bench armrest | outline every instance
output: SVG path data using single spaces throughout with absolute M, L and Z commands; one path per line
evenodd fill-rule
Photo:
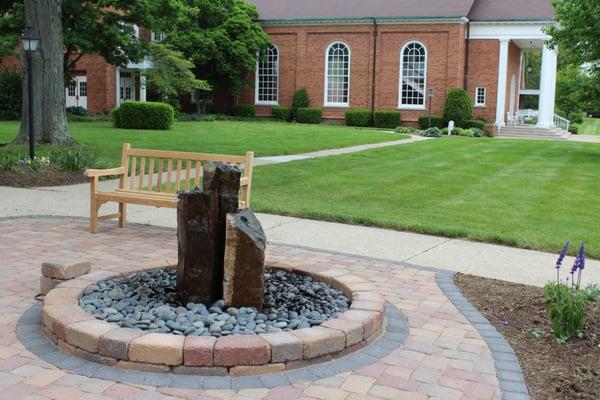
M 83 175 L 90 178 L 97 177 L 116 175 L 125 175 L 126 172 L 124 167 L 116 167 L 118 168 L 106 169 L 86 169 Z

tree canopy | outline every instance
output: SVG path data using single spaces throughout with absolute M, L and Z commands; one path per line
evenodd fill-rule
M 214 86 L 223 88 L 234 94 L 251 82 L 251 73 L 256 67 L 256 55 L 270 44 L 269 38 L 258 22 L 258 11 L 255 5 L 250 4 L 243 0 L 181 0 L 184 6 L 177 18 L 166 31 L 166 42 L 181 52 L 194 63 L 196 76 L 207 81 Z

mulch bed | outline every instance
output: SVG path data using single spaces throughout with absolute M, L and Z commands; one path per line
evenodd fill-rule
M 87 178 L 83 177 L 83 171 L 61 171 L 58 166 L 54 165 L 44 166 L 34 173 L 29 167 L 22 167 L 18 168 L 14 171 L 0 171 L 0 186 L 8 186 L 25 188 L 30 187 L 55 186 L 69 185 L 74 184 L 87 182 Z
M 578 399 L 595 400 L 600 399 L 600 303 L 590 303 L 583 338 L 573 339 L 564 344 L 559 344 L 551 332 L 551 325 L 546 309 L 541 288 L 461 274 L 456 274 L 455 283 L 464 295 L 506 338 L 517 354 L 526 379 L 534 399 Z

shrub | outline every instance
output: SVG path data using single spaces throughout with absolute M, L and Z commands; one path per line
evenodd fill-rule
M 436 127 L 432 127 L 425 130 L 422 134 L 422 136 L 427 137 L 441 137 L 442 135 L 442 133 L 440 129 Z
M 568 115 L 568 118 L 572 123 L 577 124 L 582 124 L 586 115 L 586 113 L 584 112 L 573 112 Z
M 575 135 L 577 135 L 579 131 L 579 125 L 577 124 L 571 124 L 569 127 L 569 132 Z
M 310 100 L 306 88 L 302 88 L 295 91 L 293 97 L 291 115 L 292 119 L 297 119 L 297 110 L 300 108 L 308 108 L 310 105 Z
M 297 111 L 296 121 L 300 123 L 311 124 L 320 124 L 322 121 L 322 110 L 317 108 L 299 108 Z
M 470 129 L 473 133 L 473 136 L 476 137 L 482 137 L 486 136 L 486 134 L 484 130 L 475 127 Z
M 233 116 L 242 117 L 254 117 L 256 112 L 255 107 L 254 105 L 242 104 L 241 105 L 237 105 L 233 106 L 232 110 L 232 114 Z
M 600 285 L 596 284 L 588 284 L 585 288 L 584 290 L 586 293 L 590 302 L 595 302 L 600 303 Z
M 416 128 L 412 127 L 398 127 L 395 129 L 395 133 L 402 134 L 416 134 L 420 133 L 420 130 Z
M 83 107 L 79 106 L 74 106 L 76 107 L 67 107 L 66 110 L 67 113 L 78 116 L 87 116 L 88 114 L 87 110 Z
M 548 283 L 544 288 L 543 294 L 545 304 L 547 305 L 549 316 L 551 320 L 553 333 L 559 340 L 565 341 L 579 334 L 585 323 L 585 315 L 588 302 L 588 295 L 585 290 L 580 289 L 581 278 L 582 272 L 585 267 L 585 252 L 583 243 L 582 242 L 573 266 L 570 272 L 571 278 L 564 283 L 560 280 L 560 270 L 569 247 L 568 241 L 563 248 L 556 263 L 557 278 L 555 282 Z
M 288 122 L 291 121 L 291 109 L 288 107 L 273 107 L 272 110 L 272 114 L 274 118 Z
M 164 103 L 128 101 L 121 104 L 117 109 L 113 110 L 113 123 L 116 128 L 133 129 L 149 129 L 168 130 L 172 125 L 174 121 L 174 111 L 173 107 Z
M 440 129 L 444 128 L 447 126 L 444 122 L 443 118 L 439 116 L 432 116 L 431 119 L 431 127 L 436 127 Z M 429 116 L 420 116 L 418 122 L 419 120 L 419 127 L 423 130 L 428 129 L 429 127 Z
M 372 126 L 373 120 L 373 115 L 371 110 L 367 109 L 351 109 L 346 111 L 345 116 L 345 123 L 347 126 L 366 127 Z
M 448 134 L 449 129 L 447 127 L 442 129 L 441 128 L 441 133 L 443 136 L 447 136 Z
M 466 120 L 461 127 L 464 128 L 476 128 L 480 130 L 484 131 L 486 123 L 483 121 L 475 119 L 476 120 Z
M 443 118 L 446 125 L 451 120 L 459 127 L 463 127 L 467 120 L 471 120 L 473 111 L 472 100 L 468 94 L 464 89 L 454 88 L 456 89 L 450 89 L 446 101 Z
M 0 120 L 19 120 L 21 117 L 22 95 L 22 81 L 20 73 L 15 70 L 9 71 L 11 70 L 5 69 L 0 70 Z
M 394 129 L 399 126 L 400 126 L 401 122 L 401 112 L 394 110 L 383 110 L 379 111 L 375 111 L 373 116 L 374 126 L 380 128 L 385 128 Z

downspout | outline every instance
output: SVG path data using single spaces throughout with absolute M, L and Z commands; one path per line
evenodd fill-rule
M 376 84 L 376 71 L 377 63 L 376 65 L 377 49 L 378 26 L 377 23 L 376 18 L 372 18 L 373 22 L 373 59 L 372 66 L 373 64 L 372 79 L 371 104 L 371 110 L 373 114 L 375 111 L 375 106 Z
M 466 90 L 468 90 L 468 86 L 469 66 L 469 61 L 470 39 L 470 20 L 467 19 L 467 23 L 466 44 L 465 65 L 465 73 L 463 87 Z

